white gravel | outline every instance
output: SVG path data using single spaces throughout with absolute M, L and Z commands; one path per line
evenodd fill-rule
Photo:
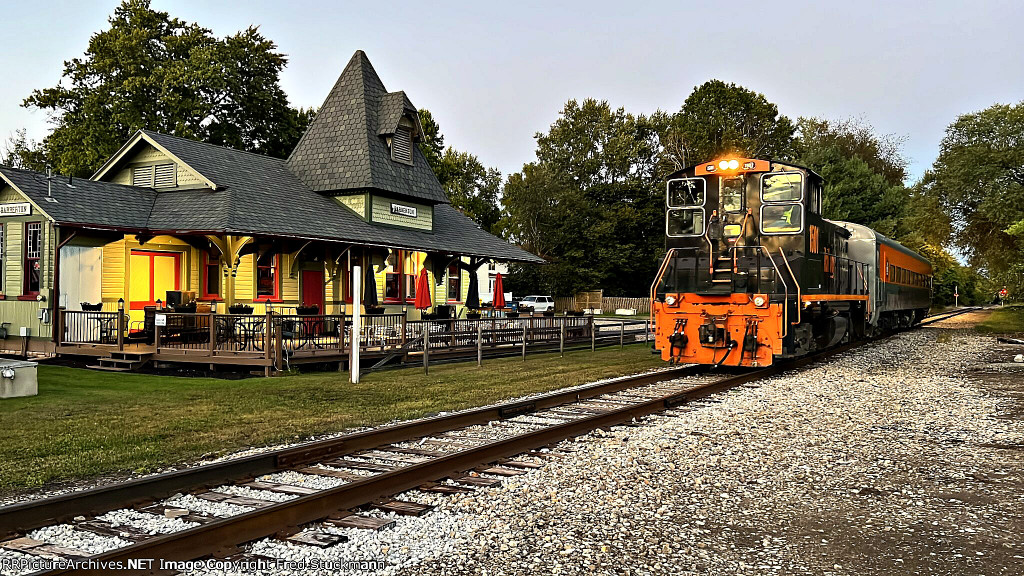
M 60 546 L 93 554 L 97 554 L 130 545 L 131 541 L 116 537 L 103 536 L 84 531 L 76 530 L 72 525 L 62 524 L 41 528 L 30 532 L 27 537 Z
M 230 485 L 224 485 L 213 489 L 210 491 L 221 493 L 267 501 L 272 502 L 282 502 L 294 499 L 298 497 L 298 495 L 281 493 L 267 490 L 260 490 L 242 486 Z
M 232 516 L 248 512 L 254 509 L 251 507 L 205 500 L 192 495 L 179 495 L 165 501 L 163 504 L 168 507 L 183 508 L 197 514 L 224 517 Z
M 129 526 L 147 534 L 166 534 L 176 532 L 197 526 L 197 523 L 186 521 L 179 518 L 172 518 L 141 512 L 131 509 L 123 509 L 109 512 L 97 517 L 97 519 L 104 521 L 114 526 Z
M 304 474 L 293 471 L 285 471 L 260 477 L 259 480 L 263 480 L 268 481 L 297 486 L 306 487 L 319 490 L 323 490 L 333 488 L 349 482 L 341 478 L 308 474 Z

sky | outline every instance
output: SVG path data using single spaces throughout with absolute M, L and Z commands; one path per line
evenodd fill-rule
M 404 90 L 416 106 L 431 110 L 449 145 L 477 155 L 483 163 L 509 174 L 535 158 L 535 133 L 547 130 L 568 99 L 597 98 L 635 114 L 677 110 L 693 88 L 715 77 L 762 93 L 788 117 L 861 118 L 879 133 L 902 136 L 912 181 L 932 165 L 945 129 L 958 115 L 1024 99 L 1024 38 L 1019 26 L 1024 19 L 1024 2 L 991 0 L 912 2 L 834 1 L 714 2 L 656 1 L 518 2 L 290 1 L 153 0 L 152 7 L 205 26 L 221 37 L 256 24 L 290 59 L 280 81 L 294 106 L 319 106 L 355 49 L 364 49 L 389 91 Z M 25 127 L 31 139 L 43 139 L 48 129 L 46 112 L 21 108 L 21 101 L 34 89 L 54 86 L 60 79 L 64 61 L 82 55 L 92 34 L 103 29 L 118 0 L 0 0 L 4 16 L 0 20 L 0 140 Z

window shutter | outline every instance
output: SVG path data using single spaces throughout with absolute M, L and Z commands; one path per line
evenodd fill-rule
M 392 138 L 392 159 L 396 161 L 405 163 L 412 164 L 412 135 L 410 130 L 404 127 L 399 127 Z
M 153 187 L 154 166 L 133 167 L 132 174 L 132 185 L 142 187 Z
M 155 170 L 154 187 L 172 187 L 176 186 L 176 165 L 172 163 L 173 164 L 163 164 L 155 166 Z

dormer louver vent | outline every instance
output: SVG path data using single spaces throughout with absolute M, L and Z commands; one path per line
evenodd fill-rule
M 176 186 L 176 164 L 161 164 L 155 166 L 155 176 L 154 187 L 172 187 Z
M 140 167 L 136 167 L 132 169 L 132 185 L 140 187 L 153 187 L 154 166 L 142 166 Z
M 391 143 L 392 160 L 408 164 L 413 164 L 412 153 L 412 133 L 408 128 L 399 126 L 392 138 Z

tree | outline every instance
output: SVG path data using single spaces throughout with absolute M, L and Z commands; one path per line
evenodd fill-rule
M 679 112 L 665 122 L 665 129 L 662 136 L 666 152 L 665 160 L 677 169 L 712 160 L 720 156 L 729 155 L 780 160 L 792 157 L 792 147 L 795 127 L 790 119 L 780 114 L 777 106 L 767 100 L 764 95 L 734 84 L 711 79 L 695 89 L 685 100 Z
M 514 268 L 510 283 L 512 290 L 569 295 L 583 289 L 601 288 L 619 295 L 644 295 L 655 270 L 659 256 L 663 251 L 663 189 L 657 169 L 660 151 L 658 125 L 647 117 L 630 115 L 621 108 L 613 110 L 607 102 L 589 99 L 579 102 L 570 99 L 547 133 L 537 133 L 537 162 L 528 164 L 506 182 L 503 201 L 507 214 L 503 222 L 508 237 L 548 260 L 547 266 Z
M 500 202 L 502 182 L 502 174 L 495 168 L 485 167 L 475 155 L 457 150 L 450 146 L 446 149 L 444 145 L 444 138 L 439 126 L 428 109 L 419 109 L 419 115 L 423 131 L 423 139 L 418 145 L 446 193 L 452 205 L 479 224 L 481 228 L 489 232 L 495 232 L 501 216 Z
M 5 144 L 2 158 L 0 164 L 15 168 L 28 169 L 39 171 L 45 170 L 46 162 L 39 144 L 33 140 L 27 139 L 27 129 L 18 129 L 8 140 Z
M 959 116 L 947 129 L 940 146 L 940 153 L 933 166 L 931 179 L 927 184 L 927 191 L 935 196 L 952 222 L 952 239 L 976 267 L 988 271 L 991 278 L 999 283 L 1014 287 L 1017 294 L 1024 289 L 1024 102 L 1014 105 L 997 104 L 979 112 Z
M 65 62 L 62 84 L 33 92 L 22 105 L 49 111 L 54 128 L 41 144 L 47 160 L 60 172 L 87 177 L 137 130 L 142 128 L 255 152 L 284 156 L 291 151 L 312 116 L 312 111 L 292 110 L 279 83 L 279 74 L 288 60 L 254 27 L 222 39 L 215 38 L 210 30 L 151 9 L 149 0 L 125 0 L 109 19 L 110 27 L 92 36 L 84 56 Z

